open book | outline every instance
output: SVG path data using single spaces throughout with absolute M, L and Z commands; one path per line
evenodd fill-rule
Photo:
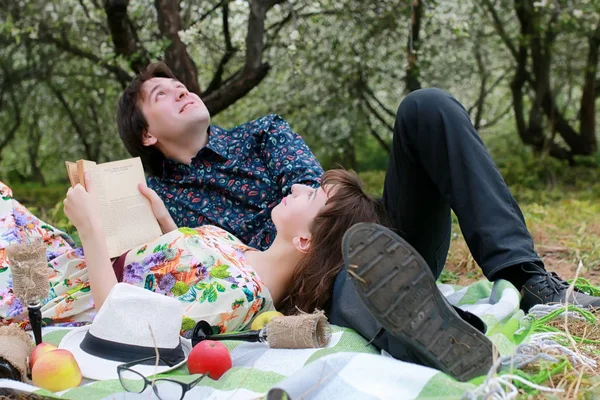
M 153 213 L 149 200 L 138 189 L 138 183 L 146 184 L 142 165 L 140 157 L 101 164 L 81 159 L 77 163 L 65 162 L 72 187 L 79 183 L 85 187 L 84 173 L 89 171 L 100 206 L 100 213 L 110 257 L 117 257 L 136 246 L 154 240 L 162 234 L 160 227 Z

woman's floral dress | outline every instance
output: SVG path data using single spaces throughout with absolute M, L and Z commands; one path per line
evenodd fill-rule
M 206 320 L 212 326 L 214 331 L 225 332 L 245 329 L 260 312 L 274 310 L 273 303 L 267 288 L 247 262 L 244 253 L 249 248 L 232 235 L 218 227 L 204 226 L 197 228 L 180 228 L 144 245 L 131 249 L 124 257 L 122 281 L 177 299 L 181 302 L 184 313 L 182 331 L 190 331 L 198 320 Z M 28 324 L 26 307 L 12 293 L 12 283 L 9 265 L 5 255 L 5 248 L 12 243 L 41 238 L 47 245 L 48 268 L 50 268 L 49 295 L 43 302 L 42 313 L 45 325 L 62 326 L 77 326 L 90 323 L 95 314 L 83 253 L 66 234 L 46 224 L 33 215 L 23 206 L 12 198 L 11 190 L 0 181 L 0 325 L 16 322 L 26 329 Z

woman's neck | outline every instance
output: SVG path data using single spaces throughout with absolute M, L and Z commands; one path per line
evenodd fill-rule
M 267 287 L 275 304 L 279 303 L 286 297 L 291 281 L 292 275 L 297 264 L 299 263 L 303 256 L 291 243 L 276 240 L 268 250 L 262 252 L 254 250 L 247 251 L 245 254 L 250 265 L 256 272 Z

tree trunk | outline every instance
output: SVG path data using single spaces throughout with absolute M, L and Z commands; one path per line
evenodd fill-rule
M 542 107 L 542 102 L 550 87 L 549 66 L 550 68 L 550 46 L 542 39 L 542 28 L 540 24 L 540 16 L 535 10 L 531 1 L 520 1 L 523 6 L 523 14 L 522 25 L 524 29 L 525 40 L 530 43 L 532 66 L 533 64 L 533 74 L 535 79 L 534 88 L 534 98 L 530 109 L 529 116 L 528 136 L 535 139 L 535 145 L 537 151 L 542 150 L 545 144 L 546 140 L 544 133 L 544 115 Z
M 421 89 L 420 79 L 420 69 L 418 63 L 418 52 L 420 45 L 420 30 L 422 15 L 422 0 L 411 0 L 411 18 L 408 41 L 407 44 L 407 63 L 405 80 L 407 92 L 411 92 L 416 90 Z
M 600 23 L 593 34 L 589 39 L 589 49 L 581 100 L 580 111 L 580 131 L 582 142 L 581 154 L 594 154 L 597 150 L 597 142 L 595 129 L 596 123 L 595 105 L 597 96 L 596 75 L 598 70 L 600 39 Z
M 13 92 L 11 95 L 11 100 L 13 104 L 15 119 L 13 124 L 7 131 L 4 137 L 0 139 L 0 162 L 2 159 L 2 152 L 10 143 L 15 137 L 18 130 L 22 124 L 22 120 L 20 104 Z
M 215 115 L 228 107 L 240 98 L 244 96 L 264 79 L 270 70 L 270 64 L 261 62 L 264 49 L 265 17 L 268 11 L 274 6 L 284 0 L 251 0 L 248 21 L 246 40 L 246 49 L 244 66 L 230 77 L 224 81 L 220 87 L 206 96 L 203 96 L 203 100 L 212 115 Z
M 285 0 L 249 0 L 250 6 L 247 29 L 245 62 L 242 68 L 223 80 L 224 67 L 235 51 L 229 37 L 227 0 L 223 0 L 213 7 L 209 14 L 222 5 L 224 12 L 224 33 L 226 49 L 219 66 L 205 94 L 201 91 L 201 87 L 198 81 L 196 65 L 188 53 L 185 45 L 180 39 L 178 33 L 183 27 L 178 1 L 164 0 L 155 0 L 155 5 L 160 33 L 171 41 L 165 53 L 165 60 L 176 76 L 192 91 L 200 95 L 212 116 L 224 110 L 246 95 L 266 77 L 270 69 L 270 64 L 261 61 L 264 50 L 265 17 L 268 11 L 276 5 L 281 3 Z M 137 72 L 144 70 L 149 61 L 136 33 L 135 29 L 127 13 L 128 0 L 104 0 L 104 7 L 107 15 L 107 19 L 116 52 L 130 60 L 131 68 Z M 92 55 L 79 52 L 72 48 L 65 49 L 75 55 L 92 59 Z M 144 55 L 136 58 L 140 54 Z
M 197 71 L 196 65 L 188 54 L 186 46 L 180 39 L 178 33 L 182 28 L 181 18 L 180 13 L 179 2 L 171 0 L 155 0 L 155 7 L 157 12 L 159 29 L 162 35 L 171 41 L 165 52 L 165 60 L 177 78 L 186 85 L 189 90 L 199 95 L 201 94 L 200 86 L 198 82 Z
M 476 105 L 476 114 L 474 120 L 474 126 L 477 131 L 479 131 L 481 124 L 485 102 L 487 95 L 487 83 L 489 75 L 486 70 L 482 52 L 479 40 L 476 37 L 475 52 L 475 57 L 477 65 L 479 77 L 481 82 L 480 87 L 479 93 Z
M 138 42 L 136 33 L 126 11 L 130 0 L 104 0 L 104 7 L 107 17 L 107 22 L 111 35 L 112 40 L 117 54 L 124 56 L 129 62 L 131 67 L 135 72 L 139 72 L 143 71 L 149 62 L 149 60 L 145 52 Z
M 31 180 L 39 183 L 44 187 L 47 185 L 45 177 L 42 170 L 38 165 L 38 162 L 37 157 L 31 159 L 30 163 L 31 171 Z
M 520 23 L 520 32 L 518 49 L 515 49 L 517 66 L 514 78 L 511 84 L 511 89 L 513 100 L 513 106 L 518 133 L 523 143 L 531 146 L 539 152 L 543 147 L 545 142 L 543 132 L 538 129 L 532 128 L 531 121 L 527 122 L 525 118 L 524 93 L 524 89 L 527 79 L 528 43 L 532 34 L 531 19 L 531 15 L 527 8 L 526 0 L 515 0 L 515 10 Z
M 39 152 L 40 146 L 44 132 L 40 129 L 39 125 L 40 115 L 34 110 L 32 123 L 28 126 L 29 130 L 29 139 L 27 143 L 27 151 L 31 172 L 30 176 L 32 180 L 39 183 L 45 187 L 46 185 L 46 180 L 39 164 Z
M 343 150 L 332 155 L 331 160 L 330 159 L 332 165 L 340 165 L 347 169 L 357 170 L 356 169 L 357 164 L 355 147 L 349 140 L 339 144 Z
M 70 121 L 72 126 L 80 140 L 84 148 L 85 155 L 88 160 L 93 161 L 98 161 L 95 157 L 96 153 L 90 141 L 89 135 L 87 129 L 84 128 L 84 125 L 80 124 L 74 112 L 69 105 L 67 100 L 62 92 L 55 86 L 49 82 L 48 86 L 53 93 L 59 101 L 63 107 Z

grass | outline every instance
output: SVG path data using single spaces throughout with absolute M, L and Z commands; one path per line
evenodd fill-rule
M 543 259 L 548 270 L 556 272 L 565 279 L 572 279 L 580 259 L 584 265 L 581 276 L 588 279 L 596 286 L 600 285 L 600 187 L 594 182 L 588 185 L 578 184 L 574 186 L 564 184 L 540 189 L 533 189 L 519 185 L 511 185 L 511 190 L 520 205 L 528 227 L 533 237 L 537 252 Z M 453 214 L 452 235 L 451 244 L 445 269 L 440 278 L 441 282 L 466 285 L 484 278 L 480 269 L 473 259 L 461 233 L 455 216 Z M 384 172 L 369 172 L 361 174 L 369 192 L 377 196 L 382 194 Z
M 600 203 L 592 200 L 578 200 L 576 192 L 569 192 L 563 199 L 550 202 L 546 204 L 530 203 L 520 204 L 529 229 L 532 234 L 537 251 L 544 261 L 548 270 L 556 272 L 565 279 L 573 278 L 580 259 L 584 266 L 581 276 L 588 279 L 596 286 L 600 285 Z M 483 278 L 479 268 L 474 261 L 456 223 L 453 223 L 453 236 L 446 268 L 448 281 L 452 283 L 467 284 Z

